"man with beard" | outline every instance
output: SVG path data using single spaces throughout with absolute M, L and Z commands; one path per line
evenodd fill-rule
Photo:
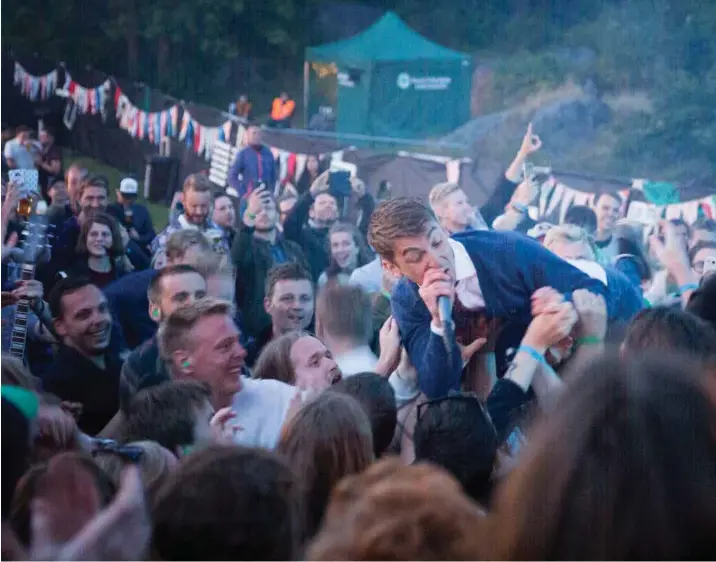
M 269 271 L 265 284 L 265 296 L 263 300 L 264 311 L 262 316 L 269 321 L 254 340 L 248 346 L 249 354 L 247 360 L 248 366 L 253 366 L 261 351 L 271 340 L 289 332 L 306 330 L 312 323 L 314 312 L 314 285 L 309 273 L 298 263 L 288 263 L 277 266 Z
M 151 251 L 156 260 L 158 254 L 163 253 L 168 239 L 173 233 L 180 230 L 189 229 L 197 230 L 205 234 L 209 231 L 216 231 L 222 236 L 218 242 L 218 250 L 228 253 L 230 248 L 227 236 L 223 234 L 220 228 L 214 224 L 211 218 L 212 208 L 212 185 L 206 175 L 199 173 L 188 175 L 184 183 L 181 196 L 181 207 L 184 211 L 174 217 L 170 217 L 170 223 L 153 241 L 151 245 Z
M 338 200 L 335 194 L 330 191 L 329 178 L 329 173 L 325 172 L 313 183 L 308 192 L 301 195 L 286 219 L 283 226 L 285 238 L 292 240 L 300 246 L 307 258 L 313 279 L 317 281 L 322 272 L 327 268 L 330 262 L 330 254 L 328 240 L 328 233 L 331 226 L 338 220 L 339 214 Z M 353 192 L 351 198 L 355 198 L 362 218 L 358 229 L 365 235 L 369 218 L 374 206 L 372 196 L 366 192 L 363 182 L 354 178 L 350 181 Z
M 167 266 L 155 273 L 147 292 L 149 307 L 147 312 L 152 321 L 159 326 L 171 314 L 181 306 L 188 306 L 207 295 L 207 284 L 205 279 L 193 266 L 182 264 Z M 159 352 L 156 335 L 139 347 L 132 351 L 122 368 L 120 382 L 120 403 L 122 410 L 126 413 L 132 400 L 140 390 L 168 381 L 169 377 L 164 364 L 159 357 Z
M 265 291 L 268 273 L 273 267 L 287 263 L 298 263 L 303 269 L 307 269 L 307 264 L 301 248 L 294 242 L 287 240 L 278 230 L 278 216 L 275 201 L 266 188 L 260 188 L 249 194 L 247 207 L 242 218 L 242 225 L 236 234 L 231 254 L 232 262 L 236 270 L 236 303 L 243 316 L 244 328 L 248 336 L 261 339 L 271 324 L 271 320 L 264 306 Z M 268 340 L 272 337 L 269 333 Z
M 80 403 L 83 407 L 78 426 L 85 434 L 94 435 L 100 432 L 116 413 L 119 405 L 119 381 L 121 362 L 115 342 L 111 341 L 112 320 L 106 298 L 100 290 L 85 278 L 67 278 L 60 281 L 50 293 L 48 300 L 55 330 L 62 341 L 53 364 L 43 378 L 43 390 L 58 396 L 63 401 Z
M 232 421 L 238 429 L 233 435 L 235 444 L 273 449 L 278 441 L 281 429 L 292 407 L 300 405 L 300 395 L 295 388 L 275 380 L 255 380 L 243 376 L 246 353 L 240 342 L 240 334 L 232 317 L 232 304 L 225 301 L 207 298 L 176 310 L 160 327 L 158 334 L 160 357 L 165 361 L 174 380 L 194 380 L 207 384 L 211 390 L 211 402 L 215 410 L 231 407 L 235 416 Z

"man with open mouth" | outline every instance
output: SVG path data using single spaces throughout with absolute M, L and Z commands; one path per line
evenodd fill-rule
M 54 364 L 43 377 L 44 390 L 56 395 L 64 401 L 82 403 L 83 409 L 78 424 L 81 431 L 94 436 L 101 431 L 117 412 L 119 404 L 119 379 L 122 361 L 119 355 L 119 349 L 113 336 L 112 319 L 107 300 L 99 288 L 83 277 L 69 277 L 58 282 L 50 293 L 48 300 L 55 330 L 62 341 Z

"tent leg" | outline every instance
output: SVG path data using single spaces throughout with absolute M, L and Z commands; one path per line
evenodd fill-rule
M 310 73 L 309 62 L 305 60 L 303 69 L 304 79 L 303 105 L 304 107 L 304 128 L 308 130 L 309 118 L 309 114 L 308 116 L 309 108 L 309 87 Z

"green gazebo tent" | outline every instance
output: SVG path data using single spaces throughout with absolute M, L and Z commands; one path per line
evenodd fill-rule
M 394 12 L 387 12 L 382 18 L 361 33 L 347 39 L 306 49 L 304 104 L 309 107 L 310 63 L 335 64 L 337 132 L 392 137 L 420 139 L 449 132 L 462 125 L 469 119 L 472 66 L 471 57 L 432 42 L 411 29 Z

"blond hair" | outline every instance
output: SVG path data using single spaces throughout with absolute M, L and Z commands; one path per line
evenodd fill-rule
M 196 301 L 190 305 L 179 308 L 166 319 L 159 328 L 157 338 L 160 356 L 164 361 L 168 361 L 176 351 L 186 349 L 189 343 L 187 336 L 202 318 L 210 316 L 231 315 L 233 308 L 231 302 L 207 297 Z
M 433 211 L 436 212 L 436 208 L 442 204 L 448 196 L 462 189 L 459 185 L 449 182 L 444 182 L 436 185 L 432 188 L 429 194 L 429 203 Z

